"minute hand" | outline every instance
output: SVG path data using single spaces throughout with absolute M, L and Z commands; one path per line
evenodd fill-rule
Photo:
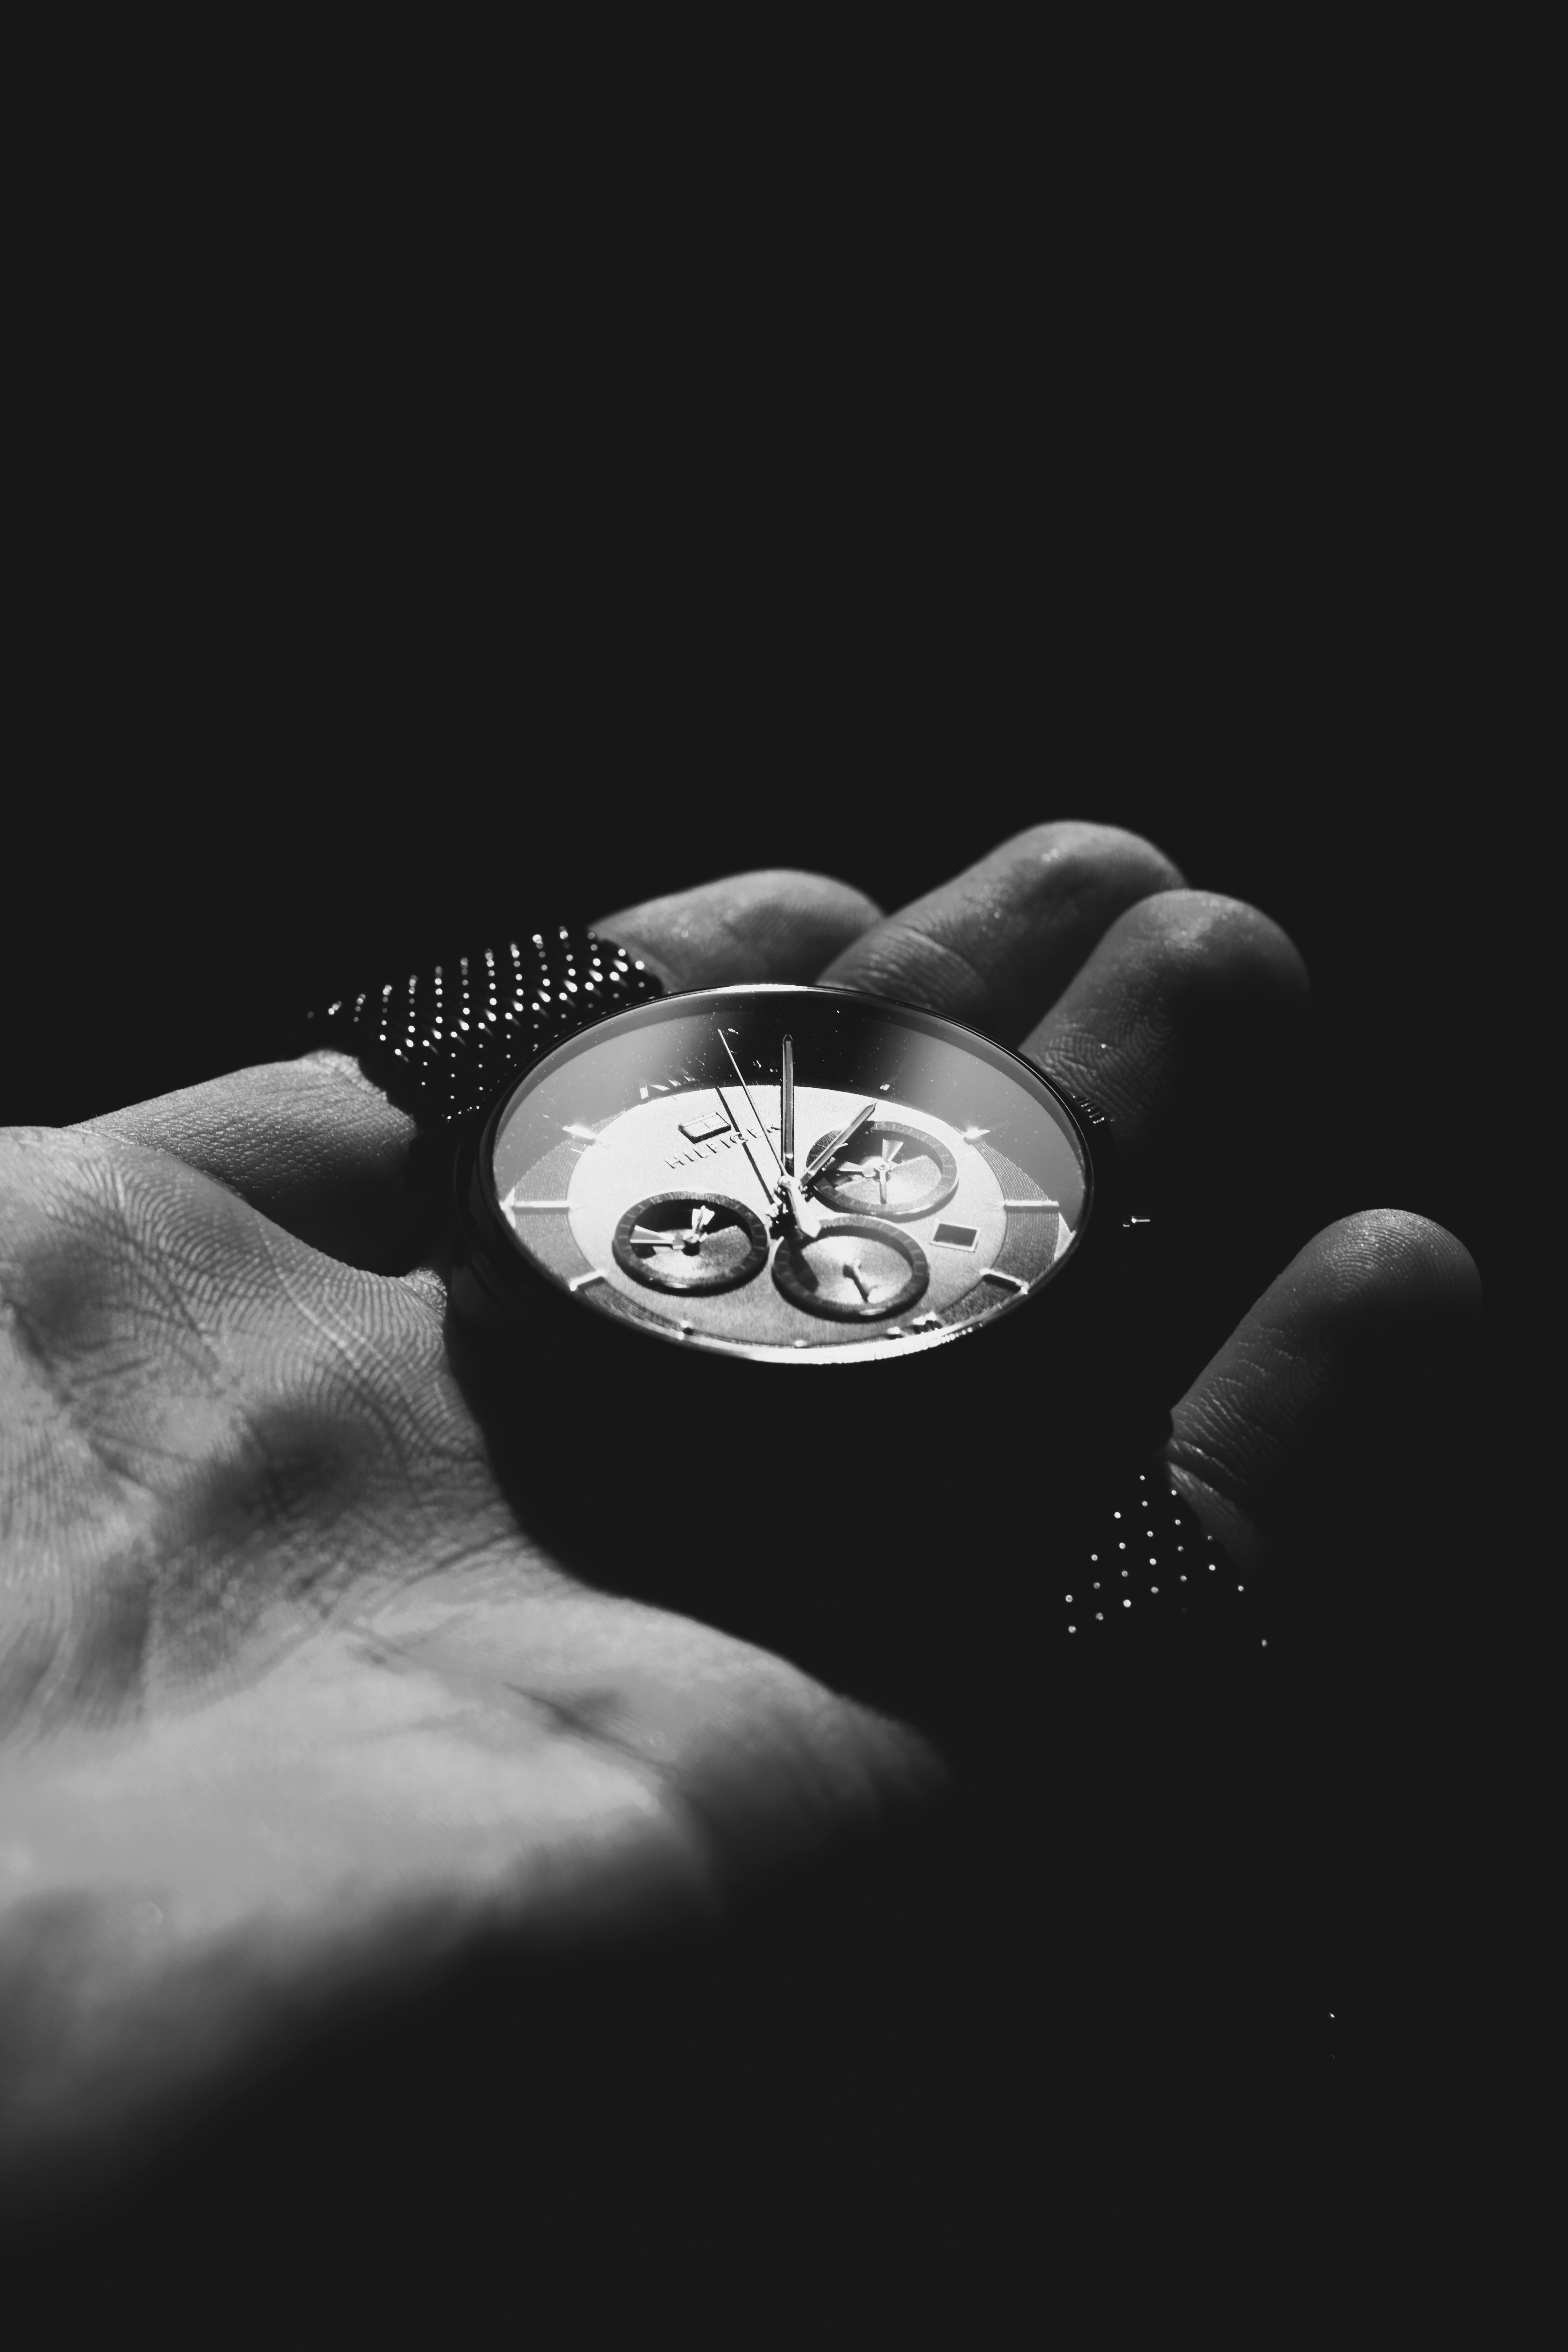
M 793 1175 L 787 1173 L 752 1097 L 723 1030 L 720 1027 L 718 1034 L 763 1138 L 779 1170 L 779 1190 L 795 1223 L 805 1238 L 816 1239 L 821 1232 L 821 1222 L 805 1199 L 803 1187 Z
M 873 1102 L 863 1107 L 842 1130 L 821 1147 L 814 1156 L 799 1180 L 803 1190 L 808 1188 L 822 1171 L 858 1134 L 875 1115 L 879 1106 Z

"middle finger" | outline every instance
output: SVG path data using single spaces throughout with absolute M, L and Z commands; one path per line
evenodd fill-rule
M 1183 874 L 1154 845 L 1120 828 L 1074 820 L 1037 825 L 1009 839 L 952 880 L 862 931 L 818 973 L 819 984 L 859 990 L 919 1004 L 931 1012 L 981 1028 L 1002 1042 L 1016 1043 L 1060 993 L 1109 926 L 1128 908 L 1152 894 L 1183 888 Z
M 1271 919 L 1241 902 L 1185 887 L 1180 871 L 1154 845 L 1119 828 L 1067 821 L 1033 828 L 1001 845 L 963 876 L 868 929 L 826 965 L 818 981 L 912 1002 L 1019 1047 L 1066 1087 L 1108 1114 L 1137 1202 L 1161 1219 L 1180 1212 L 1247 1103 L 1299 1035 L 1306 1020 L 1308 981 L 1299 950 Z

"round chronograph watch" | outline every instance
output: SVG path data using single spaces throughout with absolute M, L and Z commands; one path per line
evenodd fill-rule
M 440 1250 L 456 1345 L 482 1358 L 532 1447 L 566 1448 L 577 1476 L 637 1497 L 703 1496 L 705 1541 L 732 1505 L 753 1528 L 764 1462 L 792 1519 L 807 1496 L 825 1526 L 907 1510 L 940 1489 L 971 1493 L 985 1524 L 1005 1526 L 1020 1475 L 1033 1482 L 1082 1564 L 1061 1593 L 1068 1633 L 1176 1617 L 1240 1584 L 1154 1457 L 1172 1432 L 1168 1407 L 1145 1383 L 1111 1310 L 1152 1244 L 1152 1223 L 1123 1201 L 1109 1119 L 1025 1057 L 964 1024 L 894 1000 L 821 986 L 755 982 L 671 993 L 629 953 L 587 932 L 564 929 L 330 1006 L 308 1024 L 309 1042 L 346 1047 L 421 1127 L 414 1155 L 445 1202 Z M 832 1538 L 795 1553 L 804 1576 Z
M 910 1006 L 833 989 L 762 983 L 684 992 L 616 1013 L 558 1044 L 501 1089 L 467 1132 L 457 1163 L 454 1304 L 466 1321 L 502 1341 L 519 1309 L 545 1314 L 578 1354 L 615 1349 L 655 1377 L 687 1378 L 676 1357 L 734 1377 L 856 1371 L 858 1391 L 874 1366 L 920 1363 L 928 1381 L 955 1346 L 985 1336 L 988 1359 L 1005 1323 L 1071 1323 L 1145 1238 L 1148 1224 L 1121 1213 L 1106 1123 L 1023 1058 L 962 1025 Z

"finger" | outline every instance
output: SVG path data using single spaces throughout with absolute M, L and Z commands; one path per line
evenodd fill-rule
M 1168 857 L 1150 842 L 1119 828 L 1075 820 L 1034 826 L 1004 844 L 953 880 L 869 928 L 842 948 L 817 974 L 823 985 L 858 989 L 900 1000 L 980 1028 L 1006 1044 L 1019 1039 L 1062 992 L 1103 934 L 1126 909 L 1154 893 L 1181 888 L 1184 878 Z
M 225 1184 L 282 1227 L 334 1257 L 377 1272 L 403 1271 L 416 1262 L 429 1238 L 429 1202 L 410 1181 L 409 1150 L 417 1130 L 347 1055 L 324 1050 L 300 1058 L 258 1066 L 83 1122 L 83 1128 L 163 1150 Z M 618 943 L 635 948 L 670 987 L 812 977 L 821 962 L 879 918 L 875 904 L 849 886 L 818 876 L 785 870 L 744 874 L 627 909 L 595 928 Z
M 1310 991 L 1304 961 L 1284 930 L 1257 908 L 1219 895 L 1183 889 L 1145 898 L 1114 921 L 1057 1003 L 1025 1041 L 1024 1051 L 1052 1076 L 1110 1116 L 1127 1202 L 1162 1225 L 1173 1221 L 1216 1163 L 1248 1102 L 1298 1042 L 1307 1024 Z
M 1318 1234 L 1275 1280 L 1176 1406 L 1165 1459 L 1186 1500 L 1245 1571 L 1264 1611 L 1297 1614 L 1320 1581 L 1339 1502 L 1359 1468 L 1434 1406 L 1478 1336 L 1481 1305 L 1480 1277 L 1468 1249 L 1447 1230 L 1413 1213 L 1381 1209 L 1346 1217 Z
M 880 910 L 863 892 L 827 877 L 787 869 L 748 872 L 638 904 L 605 917 L 591 926 L 600 937 L 634 951 L 671 988 L 721 986 L 742 982 L 808 982 L 879 919 Z

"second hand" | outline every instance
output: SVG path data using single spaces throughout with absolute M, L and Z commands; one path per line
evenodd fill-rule
M 721 1087 L 715 1085 L 715 1096 L 732 1130 L 740 1141 L 763 1192 L 764 1201 L 771 1212 L 774 1206 L 774 1194 L 752 1152 L 744 1133 L 724 1097 Z
M 807 1239 L 815 1239 L 821 1231 L 820 1222 L 808 1206 L 793 1175 L 786 1171 L 761 1118 L 724 1032 L 721 1026 L 718 1034 L 763 1139 L 779 1168 L 781 1186 L 795 1223 Z

